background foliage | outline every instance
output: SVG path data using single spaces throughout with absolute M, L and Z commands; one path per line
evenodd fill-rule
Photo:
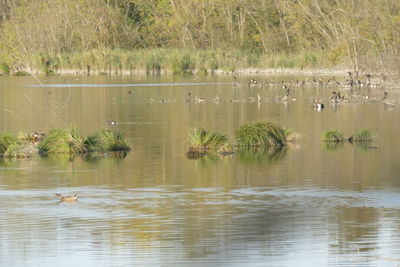
M 0 62 L 8 65 L 13 70 L 36 68 L 38 64 L 46 70 L 46 66 L 52 64 L 51 60 L 66 54 L 74 54 L 78 56 L 82 68 L 92 68 L 98 62 L 92 57 L 80 58 L 81 53 L 92 51 L 100 51 L 115 68 L 120 64 L 108 56 L 110 50 L 130 51 L 144 48 L 148 49 L 165 48 L 169 55 L 169 49 L 184 49 L 226 52 L 238 56 L 246 54 L 246 62 L 239 59 L 240 64 L 232 63 L 237 68 L 245 65 L 259 67 L 309 67 L 342 65 L 350 67 L 357 71 L 362 71 L 368 68 L 397 70 L 400 50 L 400 1 L 396 0 L 203 0 L 0 0 L 0 25 L 1 29 L 0 44 Z M 182 64 L 171 59 L 169 68 Z M 201 68 L 201 61 L 197 61 L 195 69 Z

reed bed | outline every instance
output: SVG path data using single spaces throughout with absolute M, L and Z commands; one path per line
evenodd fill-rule
M 145 48 L 128 50 L 118 49 L 95 49 L 81 52 L 61 53 L 34 53 L 23 61 L 29 62 L 27 69 L 21 69 L 20 66 L 14 67 L 12 62 L 6 63 L 0 61 L 0 74 L 6 75 L 11 73 L 15 75 L 25 75 L 32 71 L 47 75 L 70 73 L 68 74 L 105 75 L 131 75 L 137 72 L 151 74 L 190 74 L 194 73 L 205 74 L 212 74 L 217 71 L 231 72 L 243 69 L 297 68 L 301 69 L 306 67 L 311 68 L 319 66 L 324 57 L 316 52 L 300 53 L 297 55 L 271 55 L 255 53 L 239 50 L 211 50 L 191 49 L 169 48 Z

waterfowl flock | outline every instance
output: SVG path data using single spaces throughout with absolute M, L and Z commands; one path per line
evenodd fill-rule
M 387 91 L 384 90 L 383 97 L 370 96 L 371 91 L 369 89 L 374 88 L 381 89 L 394 86 L 388 83 L 385 76 L 372 78 L 372 74 L 366 73 L 364 79 L 360 79 L 360 77 L 352 72 L 347 72 L 348 76 L 342 80 L 337 80 L 336 77 L 326 78 L 307 78 L 302 80 L 275 81 L 250 79 L 245 83 L 248 89 L 255 88 L 271 88 L 272 90 L 268 94 L 274 93 L 277 95 L 270 97 L 262 97 L 262 92 L 260 91 L 255 94 L 246 98 L 239 98 L 235 97 L 227 98 L 222 98 L 217 94 L 209 98 L 201 97 L 197 95 L 193 95 L 189 91 L 185 98 L 186 103 L 200 104 L 205 103 L 212 103 L 216 104 L 223 103 L 247 103 L 276 102 L 287 103 L 297 101 L 297 99 L 291 96 L 291 90 L 293 89 L 297 91 L 309 87 L 318 90 L 318 96 L 321 89 L 332 88 L 330 96 L 326 98 L 317 97 L 311 98 L 311 106 L 317 111 L 323 111 L 326 107 L 326 102 L 335 105 L 348 103 L 352 104 L 357 103 L 382 103 L 386 106 L 393 107 L 398 103 L 400 103 L 400 99 L 396 100 L 390 99 Z M 158 103 L 162 104 L 175 103 L 177 99 L 162 99 L 156 100 L 151 98 L 149 102 L 151 104 Z M 233 76 L 232 88 L 236 89 L 247 90 L 243 87 L 244 83 L 239 82 L 236 76 Z M 283 91 L 276 91 L 276 88 L 280 86 Z

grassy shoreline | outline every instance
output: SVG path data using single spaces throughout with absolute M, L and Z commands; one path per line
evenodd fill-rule
M 67 53 L 39 53 L 23 56 L 19 59 L 14 61 L 0 60 L 0 74 L 5 75 L 91 75 L 122 75 L 155 74 L 159 75 L 172 74 L 199 74 L 203 75 L 214 74 L 273 74 L 277 73 L 298 74 L 330 74 L 343 75 L 349 69 L 344 58 L 342 63 L 338 64 L 329 61 L 324 53 L 319 51 L 305 51 L 295 55 L 281 54 L 270 55 L 253 53 L 236 50 L 231 51 L 217 50 L 203 50 L 168 48 L 124 50 L 117 49 L 113 50 L 91 50 L 83 52 Z

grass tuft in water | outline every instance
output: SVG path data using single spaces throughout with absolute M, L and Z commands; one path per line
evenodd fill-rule
M 326 142 L 340 143 L 344 142 L 344 135 L 337 130 L 336 129 L 333 129 L 326 131 L 322 133 L 322 140 Z
M 108 129 L 98 129 L 93 135 L 89 136 L 85 139 L 84 144 L 89 152 L 96 151 L 129 151 L 130 147 L 125 139 L 122 134 L 113 131 Z
M 236 142 L 239 147 L 245 147 L 249 148 L 254 147 L 278 147 L 286 145 L 286 136 L 285 132 L 283 128 L 279 126 L 269 122 L 255 122 L 253 123 L 246 123 L 238 128 L 235 132 L 235 136 Z
M 351 143 L 367 143 L 373 141 L 373 136 L 369 130 L 367 129 L 362 129 L 354 134 L 348 138 L 348 141 Z
M 208 152 L 213 152 L 217 151 L 222 147 L 228 142 L 226 135 L 208 131 L 203 128 L 193 128 L 189 133 L 189 148 L 187 154 L 188 158 L 196 158 L 204 156 Z
M 16 157 L 19 152 L 21 148 L 21 144 L 18 138 L 14 135 L 10 133 L 3 133 L 1 134 L 0 135 L 0 156 L 5 157 L 11 158 L 12 157 Z
M 83 154 L 87 152 L 87 149 L 84 144 L 84 140 L 81 136 L 78 131 L 75 127 L 68 127 L 64 129 L 56 129 L 50 130 L 47 136 L 40 142 L 38 147 L 40 156 L 41 155 L 56 154 L 60 153 L 79 154 Z

